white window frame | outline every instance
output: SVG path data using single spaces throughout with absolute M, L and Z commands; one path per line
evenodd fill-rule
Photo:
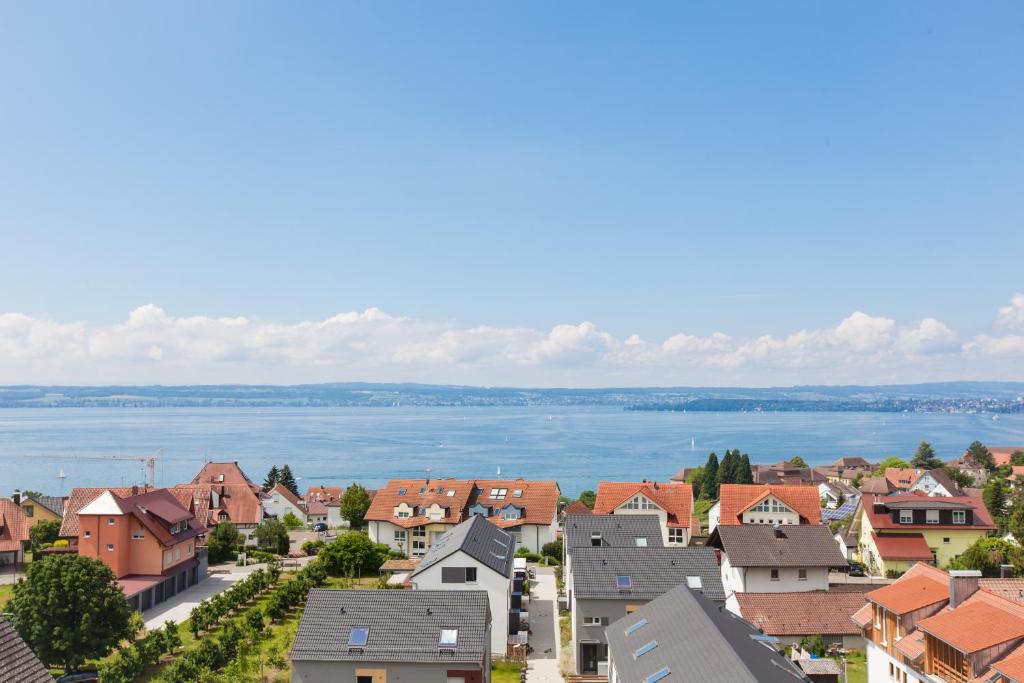
M 962 510 L 952 510 L 952 523 L 955 524 L 962 525 L 966 524 L 966 511 Z
M 132 540 L 144 540 L 145 536 L 143 530 L 136 530 L 132 532 Z
M 685 544 L 685 529 L 677 527 L 668 528 L 668 542 L 671 544 Z
M 599 626 L 603 625 L 603 621 L 602 617 L 586 616 L 584 619 L 584 626 Z
M 936 525 L 940 523 L 940 515 L 939 510 L 930 510 L 932 509 L 926 511 L 926 523 Z
M 913 524 L 913 510 L 899 510 L 899 524 Z
M 396 543 L 405 543 L 407 539 L 407 534 L 406 530 L 402 529 L 396 529 L 394 533 L 394 539 Z

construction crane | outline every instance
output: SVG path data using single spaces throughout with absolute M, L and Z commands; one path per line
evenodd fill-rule
M 31 454 L 27 457 L 33 457 L 66 460 L 124 460 L 144 463 L 146 470 L 146 486 L 156 488 L 156 465 L 158 457 L 163 454 L 163 448 L 158 448 L 153 455 L 145 456 L 110 454 L 83 455 L 77 454 L 65 454 L 43 453 Z

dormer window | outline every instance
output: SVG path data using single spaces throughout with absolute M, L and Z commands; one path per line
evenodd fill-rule
M 621 507 L 628 510 L 655 510 L 659 508 L 644 496 L 638 495 L 624 503 Z
M 953 524 L 966 524 L 966 512 L 962 510 L 954 510 L 952 513 L 952 520 Z
M 926 524 L 939 524 L 940 521 L 939 516 L 939 510 L 926 510 Z
M 899 523 L 904 524 L 913 524 L 913 514 L 912 510 L 899 510 Z
M 396 517 L 400 519 L 406 519 L 411 516 L 410 511 L 406 509 L 401 509 L 396 512 Z
M 521 516 L 520 509 L 514 506 L 510 505 L 503 510 L 502 516 L 504 520 L 518 520 Z
M 591 532 L 591 546 L 598 547 L 602 546 L 602 536 L 600 532 Z
M 407 492 L 407 488 L 399 488 L 397 492 L 398 497 L 399 496 L 405 496 Z

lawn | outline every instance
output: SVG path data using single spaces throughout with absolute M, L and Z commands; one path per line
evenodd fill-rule
M 519 683 L 521 679 L 520 672 L 520 667 L 517 663 L 496 661 L 492 665 L 492 683 Z
M 13 594 L 13 585 L 9 584 L 0 585 L 0 611 L 2 611 L 8 601 L 12 598 Z
M 860 651 L 851 651 L 847 656 L 847 683 L 867 683 L 867 679 L 865 653 Z
M 714 503 L 714 501 L 701 498 L 698 498 L 695 502 L 694 514 L 700 518 L 702 529 L 708 529 L 708 512 Z

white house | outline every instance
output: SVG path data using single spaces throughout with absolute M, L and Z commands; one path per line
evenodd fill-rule
M 824 507 L 831 509 L 835 509 L 844 503 L 849 502 L 855 502 L 860 496 L 860 492 L 855 488 L 840 481 L 827 481 L 821 482 L 818 486 L 818 493 L 819 497 L 824 503 Z
M 933 470 L 925 471 L 911 487 L 910 492 L 920 491 L 929 496 L 950 497 L 962 496 L 963 493 L 957 484 L 941 469 L 935 469 Z
M 269 491 L 261 494 L 261 503 L 265 515 L 282 521 L 289 512 L 305 524 L 306 514 L 302 501 L 291 491 L 281 484 L 277 484 Z
M 503 656 L 506 650 L 511 629 L 518 632 L 520 605 L 514 603 L 522 597 L 513 593 L 513 560 L 515 548 L 511 534 L 499 528 L 481 516 L 475 516 L 453 527 L 432 545 L 410 578 L 414 590 L 451 590 L 486 591 L 492 620 L 491 652 Z
M 707 544 L 721 550 L 720 568 L 727 609 L 739 615 L 739 606 L 735 597 L 737 593 L 779 593 L 827 591 L 829 587 L 829 568 L 847 564 L 828 527 L 823 525 L 719 525 L 709 539 Z

